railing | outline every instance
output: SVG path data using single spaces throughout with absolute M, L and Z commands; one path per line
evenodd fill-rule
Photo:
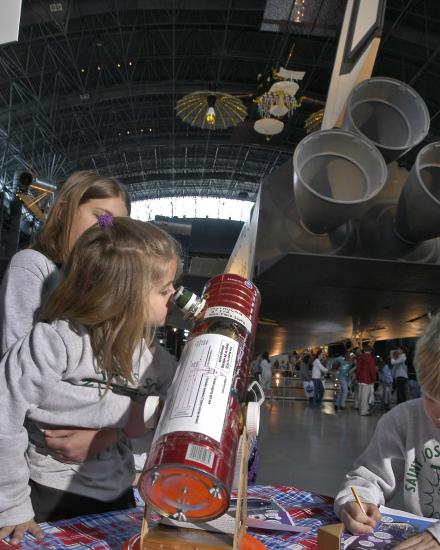
M 299 376 L 299 372 L 286 372 L 274 371 L 272 379 L 272 385 L 270 393 L 268 396 L 273 399 L 296 400 L 308 400 L 305 395 L 304 390 L 303 383 Z M 338 380 L 331 377 L 322 379 L 324 386 L 324 401 L 333 401 L 339 388 Z

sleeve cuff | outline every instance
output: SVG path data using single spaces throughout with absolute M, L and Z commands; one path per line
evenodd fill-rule
M 379 492 L 375 494 L 376 492 L 372 487 L 371 490 L 360 487 L 357 484 L 356 487 L 357 491 L 362 502 L 370 503 L 374 504 L 379 507 L 384 501 L 383 496 L 381 496 Z M 336 497 L 334 503 L 334 511 L 337 517 L 340 519 L 340 509 L 345 503 L 350 502 L 355 500 L 351 491 L 352 490 L 348 488 L 340 491 Z
M 439 521 L 435 523 L 430 527 L 427 530 L 433 537 L 437 542 L 439 545 L 440 543 L 440 521 Z
M 31 497 L 27 497 L 24 502 L 5 511 L 0 514 L 0 528 L 5 526 L 16 525 L 29 521 L 34 518 L 34 513 L 30 498 Z

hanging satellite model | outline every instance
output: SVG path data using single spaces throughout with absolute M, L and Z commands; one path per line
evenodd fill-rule
M 280 67 L 279 71 L 272 70 L 271 74 L 264 78 L 260 74 L 258 80 L 257 93 L 259 94 L 255 100 L 257 104 L 260 117 L 254 124 L 254 130 L 259 133 L 266 136 L 267 140 L 283 131 L 284 127 L 284 123 L 280 119 L 286 116 L 290 116 L 300 105 L 296 98 L 296 94 L 299 88 L 298 82 L 304 77 L 305 72 L 288 70 Z

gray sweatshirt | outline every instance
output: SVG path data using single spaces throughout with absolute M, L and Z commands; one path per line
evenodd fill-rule
M 125 425 L 131 400 L 127 396 L 104 390 L 103 375 L 96 371 L 89 337 L 84 328 L 74 329 L 65 321 L 56 321 L 50 324 L 37 323 L 31 332 L 13 345 L 3 357 L 0 367 L 0 417 L 2 421 L 0 436 L 0 454 L 2 461 L 0 472 L 0 527 L 27 521 L 34 515 L 29 497 L 28 477 L 41 484 L 105 501 L 115 499 L 130 486 L 134 473 L 133 457 L 128 443 L 123 437 L 117 445 L 106 450 L 95 458 L 78 465 L 60 463 L 47 454 L 41 428 L 67 426 L 94 428 L 121 427 Z M 140 358 L 139 371 L 139 385 L 144 395 L 150 393 L 164 395 L 172 380 L 174 369 L 157 368 L 150 353 L 146 347 Z
M 56 264 L 39 252 L 27 249 L 15 254 L 11 259 L 3 278 L 0 290 L 0 308 L 1 346 L 0 350 L 2 355 L 19 339 L 28 333 L 39 319 L 41 306 L 45 304 L 50 293 L 59 282 L 61 273 Z
M 404 508 L 407 512 L 426 517 L 440 519 L 440 494 L 438 490 L 440 482 L 440 431 L 424 413 L 422 399 L 415 399 L 396 406 L 379 420 L 374 436 L 366 449 L 355 462 L 353 468 L 347 475 L 344 483 L 335 499 L 335 513 L 340 517 L 340 507 L 348 501 L 354 501 L 350 486 L 355 486 L 362 501 L 382 505 L 391 498 L 396 491 L 403 491 Z M 440 522 L 436 522 L 428 530 L 440 544 Z
M 59 282 L 61 278 L 61 272 L 55 263 L 39 252 L 27 248 L 15 254 L 11 259 L 0 286 L 0 318 L 1 356 L 22 337 L 29 333 L 32 328 L 40 319 L 41 310 L 47 300 L 49 295 Z M 146 351 L 149 361 L 144 365 L 144 369 L 148 367 L 152 377 L 147 374 L 142 387 L 144 397 L 153 394 L 165 398 L 167 388 L 162 388 L 162 381 L 173 377 L 177 364 L 176 360 L 161 346 L 157 344 L 151 366 L 151 355 Z M 88 398 L 94 401 L 100 397 L 101 391 L 98 384 L 89 384 L 90 392 Z M 57 391 L 65 391 L 70 396 L 76 389 L 71 386 Z M 84 388 L 81 388 L 79 398 L 84 399 Z

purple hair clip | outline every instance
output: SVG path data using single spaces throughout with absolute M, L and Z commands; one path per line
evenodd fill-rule
M 97 221 L 100 227 L 102 228 L 110 226 L 114 225 L 113 224 L 113 215 L 110 213 L 107 213 L 100 215 L 97 217 Z

